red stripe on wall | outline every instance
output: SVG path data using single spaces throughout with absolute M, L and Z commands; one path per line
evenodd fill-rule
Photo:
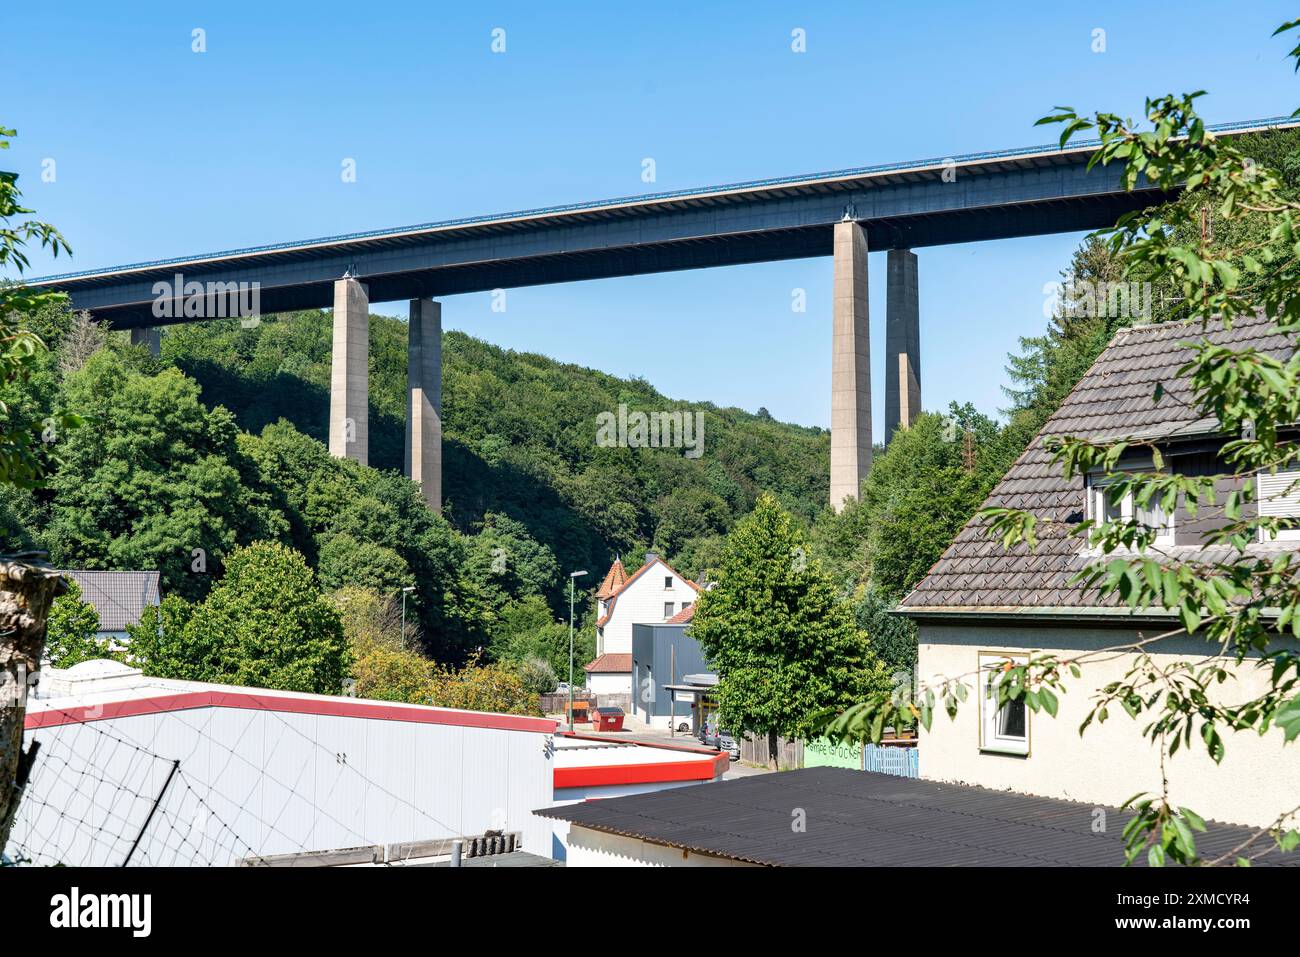
M 344 698 L 304 698 L 241 692 L 198 691 L 133 699 L 75 708 L 29 711 L 25 717 L 25 729 L 30 730 L 93 721 L 211 707 L 344 717 L 543 733 L 554 733 L 558 723 L 552 719 L 384 704 Z
M 555 768 L 553 784 L 555 789 L 567 788 L 652 783 L 663 783 L 693 780 L 703 781 L 712 780 L 721 774 L 730 766 L 729 754 L 721 753 L 711 760 L 687 761 L 565 768 Z

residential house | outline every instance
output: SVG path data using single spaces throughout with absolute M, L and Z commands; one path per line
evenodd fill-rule
M 1173 560 L 1200 556 L 1203 534 L 1226 521 L 1220 508 L 1201 509 L 1194 518 L 1181 503 L 1172 515 L 1109 495 L 1099 474 L 1065 479 L 1044 442 L 1050 436 L 1072 435 L 1112 441 L 1130 437 L 1157 444 L 1169 469 L 1188 474 L 1220 474 L 1232 471 L 1222 463 L 1223 435 L 1216 420 L 1202 418 L 1178 369 L 1192 357 L 1185 342 L 1203 334 L 1200 325 L 1156 324 L 1121 330 L 985 501 L 986 505 L 1027 509 L 1039 516 L 1037 548 L 1004 549 L 977 518 L 971 520 L 899 608 L 919 626 L 918 679 L 934 687 L 946 677 L 980 676 L 966 685 L 974 692 L 952 721 L 940 710 L 919 742 L 921 778 L 1115 806 L 1139 792 L 1159 792 L 1162 774 L 1158 750 L 1141 733 L 1147 719 L 1131 720 L 1120 706 L 1110 708 L 1108 721 L 1078 732 L 1101 687 L 1124 678 L 1136 655 L 1127 652 L 1085 665 L 1081 679 L 1068 678 L 1056 718 L 1014 702 L 999 710 L 987 691 L 1003 662 L 1041 652 L 1067 656 L 1131 643 L 1178 627 L 1173 616 L 1158 609 L 1133 613 L 1122 602 L 1071 582 L 1078 571 L 1099 557 L 1075 531 L 1084 518 L 1133 517 L 1159 530 L 1158 547 Z M 1225 733 L 1226 757 L 1216 766 L 1197 737 L 1165 763 L 1172 800 L 1210 819 L 1263 827 L 1294 806 L 1300 790 L 1300 745 L 1285 746 L 1276 728 L 1262 738 L 1254 732 Z M 1257 317 L 1209 328 L 1211 341 L 1290 357 L 1296 338 L 1276 333 L 1268 320 Z M 1300 496 L 1284 494 L 1300 472 L 1260 476 L 1268 514 L 1300 516 Z M 1249 660 L 1218 691 L 1224 701 L 1248 701 L 1267 686 L 1267 671 Z M 1202 639 L 1166 638 L 1149 648 L 1158 664 L 1195 660 L 1214 654 Z M 1288 533 L 1251 547 L 1263 555 L 1300 549 L 1300 534 Z M 1121 469 L 1151 468 L 1150 451 L 1134 445 L 1119 463 Z
M 634 624 L 657 624 L 666 622 L 693 606 L 700 588 L 697 584 L 682 576 L 656 553 L 648 552 L 641 568 L 629 576 L 620 560 L 616 558 L 597 591 L 597 657 L 586 666 L 588 687 L 602 705 L 618 705 L 630 710 L 632 698 L 632 672 L 633 628 Z
M 82 600 L 95 608 L 99 618 L 97 637 L 110 639 L 120 645 L 128 636 L 127 627 L 137 624 L 145 608 L 159 605 L 161 600 L 159 571 L 60 570 L 60 574 L 76 581 L 82 592 Z

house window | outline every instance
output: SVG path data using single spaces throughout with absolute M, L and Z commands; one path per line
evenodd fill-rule
M 1155 544 L 1161 546 L 1173 545 L 1175 541 L 1174 515 L 1166 513 L 1154 500 L 1143 505 L 1136 504 L 1136 497 L 1132 492 L 1122 495 L 1115 494 L 1110 490 L 1111 481 L 1101 477 L 1089 477 L 1087 482 L 1088 502 L 1088 517 L 1099 525 L 1106 523 L 1136 523 L 1156 531 Z
M 982 693 L 980 697 L 980 750 L 1017 755 L 1029 755 L 1029 714 L 1023 698 L 998 706 L 998 685 L 1002 681 L 1008 661 L 1018 665 L 1027 663 L 1027 657 L 1023 655 L 992 653 L 980 653 L 979 658 L 979 670 Z
M 673 586 L 673 580 L 672 576 L 665 576 L 664 583 L 665 589 L 671 589 Z
M 684 611 L 692 606 L 694 602 L 686 601 L 688 602 L 683 602 L 681 606 L 681 610 Z
M 664 605 L 664 618 L 667 619 L 673 617 L 674 611 L 674 603 L 670 602 L 666 602 Z
M 1300 470 L 1294 469 L 1274 473 L 1262 472 L 1257 475 L 1257 493 L 1260 517 L 1290 518 L 1300 518 Z M 1300 527 L 1279 530 L 1273 535 L 1262 529 L 1260 533 L 1263 540 L 1291 541 L 1300 540 Z

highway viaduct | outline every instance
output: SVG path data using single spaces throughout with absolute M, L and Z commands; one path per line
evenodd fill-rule
M 830 255 L 833 261 L 830 501 L 837 508 L 858 490 L 870 467 L 872 450 L 867 251 L 887 249 L 885 437 L 910 424 L 921 409 L 917 247 L 1084 230 L 1112 225 L 1123 212 L 1152 205 L 1166 197 L 1146 185 L 1125 192 L 1118 165 L 1087 167 L 1095 142 L 1061 148 L 1036 147 L 867 167 L 474 217 L 45 277 L 30 285 L 68 293 L 71 303 L 157 350 L 158 326 L 239 314 L 253 288 L 261 314 L 332 306 L 334 315 L 329 447 L 336 456 L 368 461 L 368 303 L 410 300 L 406 474 L 420 483 L 431 508 L 441 507 L 441 314 L 438 296 L 521 286 Z M 1227 124 L 1211 128 L 1223 136 L 1298 125 L 1288 118 Z

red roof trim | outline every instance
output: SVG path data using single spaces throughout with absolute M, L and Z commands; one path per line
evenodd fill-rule
M 725 753 L 719 753 L 710 760 L 703 760 L 564 768 L 555 768 L 553 785 L 555 789 L 651 783 L 667 783 L 681 781 L 711 781 L 726 771 L 730 763 L 730 757 Z
M 554 733 L 557 727 L 556 720 L 522 716 L 371 702 L 347 698 L 323 699 L 239 692 L 199 691 L 132 699 L 67 709 L 30 711 L 25 716 L 25 729 L 30 730 L 92 721 L 212 707 L 332 716 L 543 733 Z

